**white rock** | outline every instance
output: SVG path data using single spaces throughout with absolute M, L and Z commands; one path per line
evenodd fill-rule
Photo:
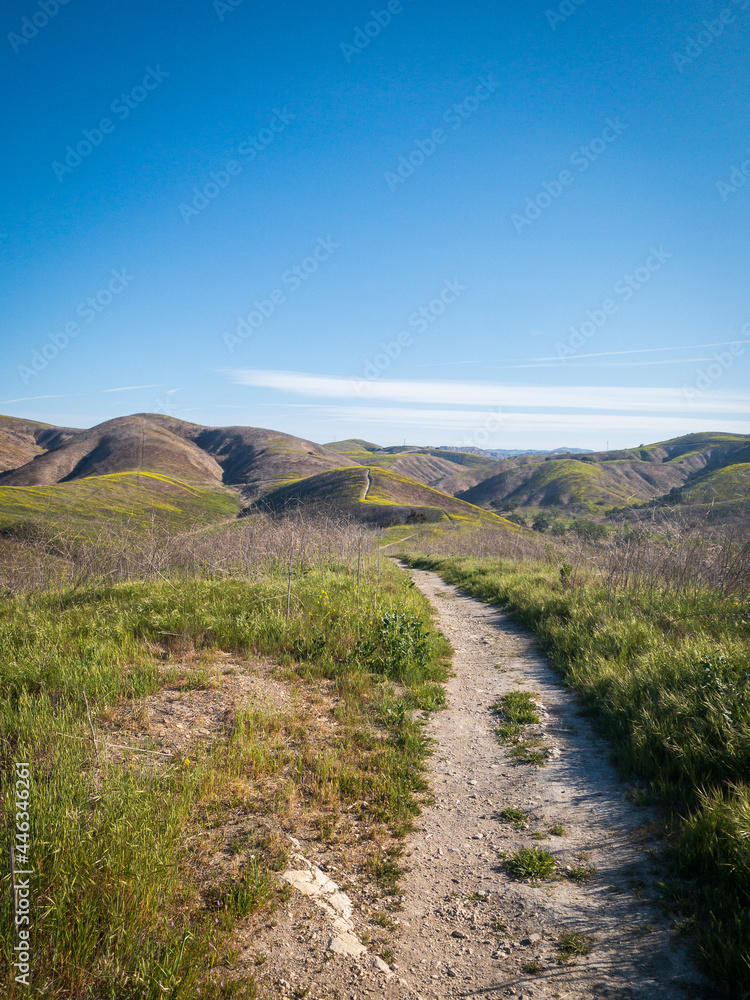
M 355 935 L 347 932 L 339 935 L 333 938 L 330 943 L 329 948 L 333 953 L 348 957 L 358 957 L 366 952 L 366 949 Z

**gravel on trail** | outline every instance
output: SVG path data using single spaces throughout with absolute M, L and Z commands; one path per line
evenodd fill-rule
M 437 611 L 436 624 L 454 646 L 453 675 L 447 686 L 448 709 L 433 716 L 427 728 L 436 745 L 430 768 L 435 805 L 422 812 L 419 832 L 408 841 L 401 936 L 394 955 L 399 974 L 422 998 L 480 996 L 551 998 L 695 998 L 704 994 L 705 984 L 688 957 L 688 942 L 672 929 L 658 904 L 657 882 L 663 875 L 651 811 L 632 804 L 610 760 L 609 744 L 596 736 L 574 697 L 535 647 L 534 637 L 515 625 L 501 610 L 461 593 L 432 573 L 414 570 L 410 576 Z M 497 735 L 498 719 L 491 707 L 512 689 L 528 692 L 536 702 L 540 724 L 529 727 L 530 743 L 546 758 L 543 766 L 515 761 Z M 508 871 L 505 863 L 524 847 L 551 852 L 556 864 L 555 878 L 536 882 L 517 880 Z M 511 823 L 501 815 L 509 808 L 524 814 Z

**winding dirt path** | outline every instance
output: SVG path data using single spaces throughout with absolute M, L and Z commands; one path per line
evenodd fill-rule
M 380 996 L 435 998 L 471 997 L 590 998 L 694 1000 L 712 994 L 688 959 L 688 942 L 673 931 L 657 905 L 656 883 L 662 876 L 651 826 L 655 816 L 625 799 L 626 790 L 609 761 L 608 745 L 594 734 L 572 696 L 535 648 L 533 637 L 516 627 L 501 611 L 462 594 L 430 572 L 412 571 L 411 577 L 437 610 L 437 624 L 455 647 L 454 675 L 447 687 L 449 708 L 431 718 L 427 732 L 437 743 L 430 770 L 436 805 L 425 809 L 405 855 L 409 871 L 403 881 L 404 904 L 395 951 L 395 974 L 382 982 Z M 533 733 L 550 755 L 545 766 L 517 763 L 496 736 L 497 720 L 490 708 L 508 691 L 521 689 L 536 699 L 542 720 Z M 512 879 L 504 861 L 523 847 L 538 847 L 553 853 L 560 878 L 534 883 Z M 564 934 L 584 935 L 591 952 L 559 962 L 560 943 Z M 508 808 L 521 810 L 528 818 L 515 825 L 500 816 Z

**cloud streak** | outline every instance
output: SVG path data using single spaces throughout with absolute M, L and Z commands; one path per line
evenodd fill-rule
M 241 385 L 275 390 L 303 396 L 331 399 L 355 399 L 428 405 L 480 406 L 545 409 L 556 410 L 562 409 L 642 413 L 682 413 L 699 410 L 704 413 L 750 414 L 750 393 L 707 391 L 689 402 L 681 389 L 673 387 L 570 386 L 510 385 L 464 381 L 430 382 L 426 381 L 362 380 L 283 371 L 236 369 L 227 373 L 232 382 Z
M 500 432 L 547 432 L 553 427 L 561 433 L 592 432 L 592 418 L 587 414 L 553 413 L 500 413 L 493 411 L 393 408 L 389 407 L 330 407 L 320 406 L 317 414 L 326 419 L 358 423 L 369 422 L 415 429 L 438 429 L 466 431 L 482 426 L 491 417 Z M 596 417 L 595 431 L 662 434 L 666 432 L 675 436 L 706 431 L 706 422 L 698 418 L 604 415 Z M 750 434 L 750 421 L 719 420 L 711 420 L 711 429 L 718 432 Z

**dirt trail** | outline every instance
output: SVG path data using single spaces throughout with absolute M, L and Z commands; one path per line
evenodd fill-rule
M 448 710 L 434 715 L 427 729 L 437 745 L 430 769 L 436 804 L 422 813 L 419 832 L 410 839 L 406 857 L 409 872 L 403 881 L 404 903 L 395 955 L 396 975 L 382 984 L 380 996 L 435 998 L 489 996 L 544 998 L 694 998 L 710 994 L 688 959 L 686 941 L 674 934 L 656 904 L 655 883 L 660 876 L 649 825 L 654 816 L 626 800 L 624 787 L 609 762 L 607 744 L 595 736 L 572 696 L 535 648 L 533 637 L 519 629 L 499 610 L 462 594 L 430 572 L 412 571 L 412 578 L 438 611 L 438 626 L 455 647 L 454 676 L 448 684 Z M 490 707 L 514 688 L 535 694 L 542 719 L 535 731 L 551 754 L 545 767 L 516 763 L 494 734 L 498 723 Z M 540 847 L 552 853 L 563 876 L 566 868 L 591 877 L 580 883 L 565 877 L 533 884 L 510 879 L 503 861 L 522 847 Z M 591 953 L 558 963 L 560 937 L 567 931 L 591 938 Z M 511 806 L 528 814 L 528 826 L 518 829 L 498 815 Z M 565 828 L 565 836 L 549 834 L 555 823 Z M 523 970 L 535 962 L 539 976 Z
M 609 761 L 609 745 L 595 736 L 572 696 L 535 648 L 533 637 L 513 624 L 501 611 L 462 594 L 429 572 L 413 571 L 411 577 L 437 610 L 437 624 L 454 646 L 454 675 L 447 684 L 448 708 L 432 716 L 426 729 L 436 746 L 428 769 L 435 805 L 425 807 L 404 849 L 401 910 L 382 897 L 367 871 L 359 869 L 349 847 L 294 840 L 290 868 L 281 874 L 294 891 L 271 919 L 257 922 L 237 933 L 238 971 L 255 972 L 262 997 L 317 1000 L 446 1000 L 461 997 L 528 998 L 532 1000 L 696 1000 L 715 996 L 688 960 L 688 942 L 673 931 L 658 905 L 656 884 L 662 876 L 651 811 L 633 806 Z M 534 697 L 540 719 L 530 734 L 548 757 L 545 766 L 517 762 L 496 736 L 498 720 L 491 707 L 507 692 L 522 689 Z M 539 847 L 555 856 L 557 878 L 534 883 L 512 879 L 504 864 L 516 851 Z M 561 940 L 565 934 L 591 952 L 561 958 Z M 509 807 L 525 813 L 516 826 L 501 814 Z

